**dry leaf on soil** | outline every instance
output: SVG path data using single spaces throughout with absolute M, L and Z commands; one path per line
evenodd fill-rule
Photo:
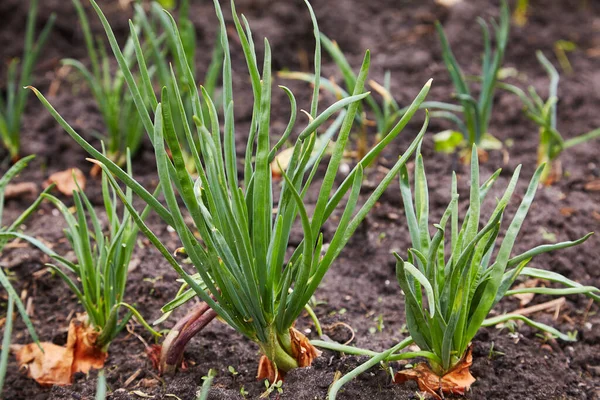
M 72 192 L 77 189 L 77 185 L 74 179 L 75 178 L 81 189 L 81 191 L 85 189 L 86 182 L 86 178 L 82 171 L 77 168 L 73 168 L 62 171 L 56 172 L 50 175 L 50 177 L 46 180 L 45 185 L 48 186 L 55 183 L 57 189 L 63 194 L 68 196 L 72 196 Z
M 71 385 L 73 375 L 78 372 L 88 373 L 92 368 L 99 369 L 103 367 L 108 354 L 103 352 L 94 345 L 99 334 L 80 317 L 72 320 L 69 326 L 68 335 L 66 346 L 59 346 L 49 342 L 39 343 L 44 350 L 43 353 L 35 342 L 25 345 L 15 345 L 11 346 L 16 355 L 17 361 L 21 369 L 26 369 L 28 376 L 34 379 L 43 386 L 58 385 Z
M 420 391 L 427 393 L 437 400 L 442 400 L 440 393 L 448 394 L 463 395 L 468 391 L 475 379 L 470 372 L 470 368 L 472 364 L 472 348 L 469 348 L 464 358 L 449 372 L 441 377 L 434 373 L 426 363 L 417 364 L 414 368 L 397 372 L 394 378 L 394 382 L 400 384 L 410 380 L 416 381 L 419 387 Z

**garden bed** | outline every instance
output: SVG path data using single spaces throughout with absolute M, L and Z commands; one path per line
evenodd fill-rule
M 440 19 L 459 60 L 471 74 L 477 72 L 481 43 L 476 17 L 494 15 L 499 7 L 487 0 L 466 1 L 447 9 L 432 2 L 385 0 L 366 2 L 351 0 L 313 0 L 313 5 L 322 31 L 338 43 L 356 69 L 367 47 L 372 51 L 371 77 L 380 82 L 386 69 L 392 72 L 392 93 L 400 104 L 406 105 L 430 77 L 434 79 L 428 100 L 450 100 L 453 90 L 442 57 L 433 22 Z M 487 327 L 475 337 L 473 373 L 477 380 L 467 398 L 480 399 L 600 399 L 600 319 L 598 304 L 591 305 L 586 297 L 570 295 L 558 313 L 541 311 L 535 317 L 565 332 L 578 330 L 578 342 L 570 343 L 549 341 L 523 326 L 516 333 Z M 351 335 L 338 321 L 350 325 L 355 334 L 354 345 L 379 351 L 390 347 L 406 336 L 402 295 L 396 282 L 392 249 L 404 255 L 410 243 L 397 183 L 392 185 L 348 244 L 317 291 L 315 311 L 329 337 L 344 343 Z M 112 400 L 144 397 L 191 399 L 210 368 L 217 370 L 210 399 L 258 398 L 265 385 L 255 379 L 259 348 L 219 321 L 214 321 L 189 344 L 185 359 L 187 368 L 170 377 L 158 377 L 138 336 L 151 344 L 151 337 L 138 326 L 134 334 L 122 333 L 112 344 L 105 371 Z M 548 78 L 534 56 L 538 48 L 553 57 L 553 44 L 559 40 L 573 41 L 579 47 L 568 55 L 574 74 L 562 73 L 558 126 L 567 138 L 600 126 L 600 4 L 594 1 L 533 1 L 527 25 L 512 28 L 505 64 L 524 74 L 544 94 Z M 540 189 L 515 247 L 515 254 L 545 242 L 573 240 L 600 227 L 600 140 L 569 149 L 561 156 L 565 177 L 554 186 Z M 76 80 L 57 76 L 60 57 L 85 58 L 84 45 L 70 1 L 42 1 L 40 25 L 52 10 L 58 13 L 57 25 L 38 65 L 36 86 L 45 93 L 60 83 L 51 101 L 66 120 L 91 140 L 93 130 L 102 131 L 102 124 L 89 91 Z M 32 319 L 42 340 L 65 344 L 69 317 L 83 310 L 62 280 L 45 269 L 47 257 L 22 245 L 6 248 L 0 263 L 15 276 L 14 282 L 30 303 Z M 256 38 L 267 35 L 273 45 L 274 69 L 307 70 L 314 45 L 309 16 L 302 1 L 238 0 L 236 7 L 248 17 Z M 54 172 L 77 166 L 87 174 L 92 166 L 84 160 L 87 155 L 60 127 L 32 95 L 25 116 L 22 154 L 38 154 L 17 181 L 41 183 Z M 507 145 L 506 151 L 491 152 L 489 161 L 480 167 L 485 178 L 502 166 L 499 188 L 505 185 L 517 165 L 523 163 L 522 181 L 517 190 L 521 196 L 534 170 L 538 139 L 537 130 L 522 114 L 520 101 L 513 95 L 500 92 L 490 126 L 491 133 Z M 142 235 L 132 262 L 126 301 L 134 303 L 149 321 L 160 317 L 160 308 L 177 292 L 176 274 Z M 364 359 L 325 351 L 312 367 L 294 370 L 287 375 L 280 399 L 324 399 L 337 370 L 345 374 Z M 531 266 L 555 271 L 583 284 L 600 286 L 600 235 L 594 235 L 583 245 L 534 258 Z M 437 219 L 449 200 L 451 171 L 457 169 L 461 199 L 468 198 L 468 171 L 455 157 L 434 152 L 430 134 L 424 140 L 423 151 L 434 215 Z M 42 388 L 19 372 L 14 359 L 9 365 L 4 392 L 5 399 L 65 399 L 94 398 L 96 375 L 78 376 L 71 387 Z M 394 385 L 382 369 L 373 369 L 345 387 L 338 399 L 415 399 L 416 384 Z M 234 80 L 238 157 L 242 157 L 252 110 L 252 99 L 240 45 L 232 41 Z M 0 29 L 0 76 L 5 77 L 4 59 L 21 54 L 21 26 L 27 7 L 19 0 L 2 0 L 0 14 L 12 16 Z M 64 220 L 47 203 L 28 222 L 25 232 L 50 244 L 61 255 L 69 249 L 62 232 Z M 211 0 L 194 3 L 191 15 L 198 30 L 197 66 L 204 72 L 208 64 L 217 26 Z M 377 183 L 416 134 L 423 116 L 419 113 L 397 144 L 387 147 L 377 166 L 367 170 L 367 181 Z M 146 142 L 134 162 L 134 174 L 147 186 L 156 181 L 151 145 Z M 115 1 L 100 2 L 119 37 L 125 37 L 129 12 L 120 11 Z M 273 133 L 284 130 L 290 112 L 284 92 L 274 91 Z M 165 229 L 156 216 L 149 217 L 149 226 L 172 251 L 180 245 L 176 234 Z M 301 108 L 308 109 L 311 88 L 303 83 L 284 81 L 295 93 Z M 8 200 L 5 209 L 5 220 L 12 221 L 33 199 Z M 102 204 L 98 180 L 88 179 L 88 194 L 96 206 Z M 31 341 L 23 325 L 18 318 L 12 343 Z M 499 313 L 520 308 L 517 299 L 504 299 L 494 310 Z M 311 320 L 304 314 L 296 328 L 317 337 Z M 341 80 L 332 61 L 324 57 L 324 76 Z M 434 118 L 427 132 L 437 132 L 449 127 Z M 0 149 L 0 172 L 9 168 L 6 153 Z M 529 305 L 547 302 L 551 297 L 537 294 Z M 299 244 L 301 229 L 292 233 L 291 244 Z M 92 18 L 94 31 L 103 36 L 96 18 Z M 325 240 L 334 234 L 325 227 Z

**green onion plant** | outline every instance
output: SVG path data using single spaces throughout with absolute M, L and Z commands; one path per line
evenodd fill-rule
M 503 297 L 524 293 L 555 295 L 584 294 L 599 302 L 600 289 L 590 286 L 584 286 L 557 273 L 527 266 L 532 258 L 540 254 L 581 244 L 590 237 L 591 233 L 577 240 L 539 246 L 512 257 L 511 253 L 520 230 L 534 198 L 544 166 L 537 169 L 517 210 L 502 239 L 499 239 L 501 223 L 518 181 L 521 168 L 517 167 L 505 191 L 487 221 L 481 216 L 482 204 L 500 174 L 499 169 L 480 186 L 480 180 L 477 151 L 473 146 L 471 157 L 471 174 L 469 206 L 462 221 L 459 221 L 459 211 L 456 173 L 452 176 L 451 201 L 438 224 L 434 224 L 435 233 L 430 236 L 428 188 L 422 156 L 417 154 L 414 176 L 414 194 L 411 189 L 407 167 L 402 167 L 400 174 L 400 187 L 413 247 L 409 250 L 406 262 L 397 254 L 396 276 L 405 297 L 406 325 L 411 336 L 386 352 L 376 353 L 324 342 L 313 342 L 316 346 L 357 354 L 364 354 L 373 357 L 368 363 L 351 372 L 332 386 L 329 399 L 334 399 L 341 386 L 360 373 L 380 362 L 419 357 L 424 357 L 434 373 L 441 377 L 462 361 L 474 336 L 482 327 L 495 325 L 511 320 L 519 320 L 554 337 L 567 341 L 575 340 L 573 335 L 565 334 L 550 326 L 530 319 L 522 315 L 509 313 L 488 318 L 491 310 Z M 515 281 L 522 276 L 542 279 L 561 284 L 566 287 L 539 287 L 510 289 Z M 412 342 L 418 346 L 418 352 L 398 353 Z
M 144 135 L 143 125 L 137 111 L 132 97 L 125 83 L 123 75 L 119 70 L 111 72 L 111 60 L 106 51 L 104 42 L 100 39 L 96 40 L 91 31 L 88 18 L 80 0 L 72 0 L 80 22 L 90 62 L 90 69 L 81 62 L 74 59 L 64 59 L 61 63 L 72 67 L 80 73 L 92 92 L 105 125 L 106 133 L 97 135 L 106 143 L 108 156 L 120 165 L 125 165 L 127 148 L 133 155 L 139 149 Z M 132 65 L 135 60 L 133 37 L 129 37 L 127 41 L 123 52 L 128 64 Z
M 77 183 L 77 189 L 73 191 L 74 213 L 60 200 L 47 192 L 41 196 L 54 205 L 62 214 L 67 224 L 65 233 L 78 261 L 72 262 L 36 242 L 31 242 L 55 260 L 58 265 L 48 264 L 63 280 L 77 297 L 85 310 L 88 324 L 98 332 L 95 347 L 105 352 L 112 341 L 126 325 L 132 315 L 155 336 L 159 336 L 145 321 L 134 307 L 124 301 L 129 265 L 136 242 L 139 229 L 130 214 L 129 210 L 125 208 L 119 214 L 117 194 L 109 183 L 107 176 L 102 174 L 102 193 L 107 219 L 107 226 L 104 230 L 100 217 L 89 200 Z M 131 202 L 133 194 L 129 188 L 123 196 Z M 147 207 L 138 217 L 144 219 L 151 209 Z M 122 308 L 127 308 L 127 313 L 123 316 L 120 312 Z M 132 169 L 128 160 L 128 172 Z M 76 279 L 71 278 L 71 274 L 75 275 Z
M 369 95 L 363 91 L 371 57 L 367 52 L 352 95 L 335 103 L 319 114 L 320 39 L 315 17 L 308 2 L 316 39 L 314 91 L 310 109 L 311 121 L 300 131 L 276 202 L 270 164 L 296 126 L 296 101 L 290 90 L 282 87 L 290 99 L 291 109 L 289 124 L 277 142 L 272 145 L 270 135 L 272 76 L 270 43 L 265 39 L 263 66 L 260 70 L 249 25 L 245 19 L 241 23 L 232 1 L 233 20 L 247 64 L 254 97 L 254 108 L 242 171 L 238 171 L 236 160 L 231 59 L 228 37 L 219 1 L 213 1 L 220 26 L 220 38 L 223 51 L 223 99 L 224 120 L 220 121 L 213 101 L 204 88 L 198 89 L 189 66 L 183 72 L 192 93 L 193 125 L 189 124 L 180 91 L 181 81 L 173 70 L 167 86 L 162 89 L 160 100 L 150 97 L 155 106 L 153 117 L 145 105 L 144 94 L 150 93 L 147 77 L 142 76 L 141 86 L 134 79 L 107 20 L 94 0 L 90 0 L 101 20 L 154 147 L 161 189 L 166 205 L 144 188 L 129 174 L 82 139 L 55 110 L 38 90 L 34 92 L 64 129 L 100 163 L 105 171 L 112 173 L 148 204 L 166 223 L 175 229 L 194 268 L 192 272 L 200 274 L 203 285 L 199 285 L 159 239 L 147 227 L 127 196 L 123 194 L 112 175 L 106 176 L 142 231 L 195 293 L 229 325 L 255 343 L 277 372 L 274 380 L 283 373 L 306 363 L 298 352 L 298 346 L 310 347 L 301 333 L 293 329 L 293 325 L 330 267 L 361 222 L 422 140 L 427 122 L 409 147 L 362 205 L 357 207 L 364 170 L 404 128 L 428 93 L 430 82 L 425 85 L 401 120 L 363 157 L 338 186 L 334 188 L 342 158 L 360 101 Z M 320 128 L 334 113 L 347 109 L 324 176 L 319 186 L 317 203 L 310 215 L 304 199 L 325 153 L 327 141 L 315 149 Z M 338 228 L 329 245 L 325 246 L 321 228 L 344 198 L 346 203 L 337 224 Z M 298 218 L 305 236 L 298 248 L 286 259 L 291 229 Z M 185 50 L 174 19 L 167 14 L 176 37 L 177 54 L 180 64 L 185 58 Z M 186 145 L 191 151 L 198 176 L 188 173 L 182 150 Z M 186 144 L 175 130 L 175 120 L 183 127 Z M 138 62 L 145 62 L 137 45 Z
M 439 112 L 437 116 L 446 118 L 456 123 L 458 131 L 443 131 L 435 137 L 436 146 L 438 150 L 448 152 L 460 147 L 464 148 L 467 160 L 472 144 L 476 145 L 482 150 L 491 150 L 501 148 L 501 143 L 489 133 L 489 124 L 492 112 L 498 74 L 501 68 L 508 40 L 510 28 L 510 12 L 506 1 L 502 1 L 499 22 L 492 20 L 493 32 L 495 36 L 495 50 L 492 49 L 491 33 L 488 25 L 482 18 L 478 20 L 483 32 L 484 51 L 482 59 L 481 74 L 475 79 L 480 82 L 478 99 L 474 97 L 467 78 L 464 74 L 455 57 L 440 22 L 436 23 L 436 27 L 442 47 L 442 58 L 450 76 L 456 92 L 456 97 L 462 105 L 462 118 L 450 111 Z
M 537 154 L 537 165 L 546 164 L 541 180 L 544 184 L 551 184 L 560 179 L 561 171 L 559 156 L 564 150 L 596 138 L 600 137 L 600 128 L 579 135 L 567 140 L 564 139 L 558 130 L 557 123 L 558 87 L 560 77 L 557 70 L 540 50 L 536 54 L 539 61 L 546 71 L 550 79 L 547 101 L 544 101 L 534 88 L 530 86 L 527 93 L 523 90 L 516 86 L 504 83 L 499 83 L 499 87 L 503 88 L 517 95 L 523 103 L 525 115 L 539 127 L 539 142 Z
M 35 35 L 35 26 L 39 0 L 31 0 L 25 30 L 25 39 L 22 62 L 15 58 L 9 64 L 7 77 L 6 96 L 0 94 L 0 139 L 14 161 L 18 160 L 20 151 L 21 119 L 25 108 L 28 91 L 23 90 L 24 85 L 32 84 L 33 69 L 46 42 L 55 20 L 55 14 L 51 15 L 36 40 Z

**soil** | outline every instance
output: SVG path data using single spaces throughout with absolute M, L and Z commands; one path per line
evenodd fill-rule
M 371 78 L 381 82 L 385 70 L 391 70 L 393 95 L 400 104 L 408 104 L 429 77 L 435 80 L 428 100 L 450 100 L 453 90 L 441 58 L 433 22 L 441 20 L 459 61 L 468 73 L 477 73 L 482 46 L 476 16 L 497 16 L 498 2 L 482 0 L 464 1 L 448 9 L 432 2 L 412 0 L 381 0 L 365 2 L 353 0 L 312 0 L 322 31 L 338 42 L 353 66 L 358 66 L 367 47 L 372 51 Z M 582 296 L 569 296 L 558 315 L 540 312 L 534 317 L 564 331 L 578 330 L 578 342 L 570 343 L 548 341 L 524 325 L 515 332 L 492 328 L 482 329 L 475 339 L 473 374 L 477 379 L 467 399 L 600 399 L 600 309 Z M 354 236 L 318 289 L 316 312 L 329 337 L 342 343 L 350 338 L 349 326 L 355 334 L 354 345 L 375 350 L 385 350 L 406 336 L 403 299 L 395 279 L 392 249 L 404 254 L 410 245 L 397 185 L 392 185 Z M 557 40 L 575 41 L 577 49 L 567 54 L 574 73 L 563 73 L 559 89 L 559 128 L 567 138 L 600 126 L 600 2 L 580 0 L 532 0 L 528 23 L 523 27 L 512 26 L 505 66 L 515 68 L 544 95 L 547 87 L 546 75 L 534 56 L 539 48 L 556 64 L 553 47 Z M 124 332 L 112 343 L 106 370 L 111 399 L 192 399 L 210 367 L 218 371 L 209 399 L 258 398 L 266 387 L 255 379 L 259 348 L 222 323 L 214 321 L 189 344 L 185 357 L 187 368 L 170 377 L 158 377 L 146 354 L 142 339 L 152 344 L 150 336 L 137 325 L 131 333 Z M 568 149 L 561 157 L 565 177 L 553 187 L 541 188 L 514 249 L 515 254 L 547 241 L 573 240 L 600 227 L 600 192 L 587 183 L 600 179 L 600 141 Z M 51 101 L 73 127 L 97 144 L 91 132 L 104 129 L 90 92 L 74 76 L 58 77 L 61 57 L 86 58 L 83 40 L 70 1 L 46 0 L 40 3 L 39 26 L 55 11 L 59 19 L 36 70 L 35 84 L 46 94 L 52 84 L 61 83 Z M 45 270 L 46 257 L 24 246 L 8 246 L 1 261 L 28 302 L 37 332 L 42 339 L 64 345 L 69 318 L 82 309 L 61 279 Z M 267 35 L 273 48 L 274 69 L 308 70 L 314 45 L 308 13 L 302 1 L 239 0 L 236 7 L 248 17 L 256 39 Z M 37 153 L 36 160 L 15 180 L 42 183 L 52 172 L 79 166 L 86 174 L 91 170 L 85 154 L 31 95 L 23 122 L 23 154 Z M 518 164 L 523 164 L 519 198 L 534 170 L 538 130 L 522 115 L 520 103 L 510 94 L 498 93 L 489 130 L 508 146 L 505 152 L 492 152 L 481 173 L 484 178 L 500 167 L 504 168 L 496 188 L 501 190 Z M 160 308 L 177 292 L 176 274 L 143 238 L 134 254 L 126 301 L 136 304 L 148 321 L 160 317 Z M 366 359 L 325 352 L 312 366 L 288 373 L 281 394 L 273 393 L 271 399 L 324 399 L 336 372 L 346 373 Z M 600 286 L 600 235 L 595 235 L 581 246 L 538 257 L 530 265 L 555 271 L 584 284 Z M 95 391 L 96 373 L 78 376 L 72 386 L 44 388 L 24 376 L 11 358 L 4 390 L 5 399 L 92 399 Z M 448 202 L 451 170 L 458 171 L 461 199 L 468 198 L 466 171 L 455 157 L 434 152 L 430 135 L 423 146 L 434 218 L 438 218 Z M 393 385 L 383 369 L 374 368 L 344 387 L 339 399 L 416 399 L 416 385 Z M 0 30 L 0 90 L 4 89 L 5 61 L 22 52 L 22 28 L 26 13 L 26 1 L 1 0 L 0 13 L 4 18 Z M 236 119 L 241 155 L 251 116 L 252 100 L 240 46 L 232 41 Z M 23 227 L 26 232 L 47 242 L 61 255 L 70 252 L 63 235 L 64 220 L 46 203 Z M 215 37 L 215 19 L 211 0 L 194 1 L 191 14 L 198 31 L 197 69 L 204 74 Z M 424 115 L 418 114 L 396 142 L 387 148 L 378 165 L 368 171 L 367 183 L 377 182 L 418 131 Z M 148 187 L 156 182 L 152 149 L 146 142 L 134 161 L 134 173 Z M 130 8 L 120 9 L 119 2 L 105 0 L 101 2 L 120 40 L 126 36 Z M 274 91 L 273 132 L 283 131 L 290 112 L 285 94 Z M 168 231 L 155 215 L 148 223 L 171 250 L 179 246 L 176 235 Z M 4 221 L 10 221 L 30 204 L 32 197 L 7 201 Z M 300 107 L 308 109 L 311 90 L 307 84 L 281 81 L 295 91 Z M 16 322 L 13 344 L 31 341 L 21 321 Z M 317 335 L 310 319 L 304 314 L 296 326 L 314 339 Z M 342 81 L 332 61 L 324 56 L 323 75 Z M 505 299 L 494 309 L 497 314 L 520 307 L 516 299 Z M 99 182 L 90 178 L 87 193 L 100 206 Z M 451 126 L 434 118 L 428 132 L 438 132 Z M 0 173 L 10 166 L 6 152 L 0 149 Z M 538 294 L 530 304 L 543 303 L 551 298 Z M 93 30 L 103 37 L 98 20 L 91 18 Z M 298 244 L 301 230 L 296 230 L 290 242 Z M 331 238 L 332 228 L 326 227 L 325 234 Z M 323 103 L 333 100 L 323 94 Z M 173 325 L 173 316 L 164 326 Z

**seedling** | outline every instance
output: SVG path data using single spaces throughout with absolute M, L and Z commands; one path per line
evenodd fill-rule
M 494 349 L 495 344 L 492 340 L 488 354 L 488 359 L 491 360 L 498 356 L 504 356 L 505 354 L 505 353 L 498 351 Z
M 539 61 L 546 71 L 550 79 L 548 100 L 544 101 L 534 88 L 530 86 L 527 93 L 516 86 L 500 82 L 499 86 L 517 95 L 523 103 L 525 115 L 539 126 L 539 142 L 537 156 L 538 165 L 547 164 L 542 174 L 541 180 L 545 185 L 550 185 L 559 180 L 563 174 L 559 157 L 564 150 L 600 137 L 600 128 L 579 135 L 567 140 L 564 139 L 558 130 L 557 123 L 558 86 L 560 77 L 556 69 L 540 50 L 536 54 Z
M 509 9 L 506 1 L 502 1 L 499 24 L 492 20 L 493 29 L 495 36 L 495 50 L 492 52 L 492 42 L 488 25 L 482 18 L 478 20 L 483 32 L 484 51 L 481 69 L 481 74 L 477 79 L 480 83 L 478 100 L 473 96 L 467 80 L 454 55 L 440 22 L 436 23 L 436 27 L 442 47 L 442 57 L 453 83 L 456 93 L 456 97 L 462 105 L 462 119 L 452 112 L 446 112 L 437 116 L 448 118 L 457 124 L 458 131 L 443 132 L 436 137 L 436 148 L 442 151 L 449 151 L 456 148 L 463 148 L 464 159 L 468 160 L 471 147 L 475 144 L 482 150 L 498 149 L 502 144 L 489 133 L 489 122 L 491 117 L 498 73 L 502 65 L 509 34 L 510 24 L 510 18 Z
M 122 71 L 134 96 L 138 110 L 153 143 L 165 206 L 126 172 L 83 140 L 36 89 L 36 94 L 65 130 L 96 159 L 105 171 L 113 173 L 138 195 L 169 225 L 176 231 L 191 262 L 203 285 L 199 284 L 148 228 L 111 175 L 108 179 L 143 232 L 195 293 L 229 325 L 257 344 L 262 353 L 258 376 L 276 384 L 289 369 L 310 365 L 319 353 L 293 325 L 333 262 L 367 214 L 422 140 L 428 119 L 416 138 L 362 205 L 357 207 L 364 170 L 402 130 L 428 94 L 430 82 L 426 84 L 404 116 L 349 173 L 334 192 L 333 187 L 360 101 L 369 94 L 362 92 L 371 58 L 367 52 L 352 95 L 337 102 L 318 114 L 320 63 L 320 39 L 315 17 L 309 5 L 317 45 L 315 56 L 315 88 L 310 109 L 311 120 L 298 136 L 289 165 L 283 172 L 283 180 L 276 212 L 274 216 L 274 186 L 270 166 L 277 152 L 287 140 L 296 124 L 295 98 L 289 89 L 283 87 L 292 105 L 290 121 L 280 140 L 272 146 L 270 142 L 270 124 L 272 80 L 270 43 L 265 39 L 263 68 L 260 73 L 253 40 L 247 21 L 242 26 L 232 1 L 233 19 L 247 63 L 254 96 L 254 112 L 248 139 L 242 179 L 238 180 L 235 145 L 231 59 L 225 23 L 219 2 L 214 2 L 220 26 L 220 39 L 224 50 L 223 73 L 223 107 L 225 114 L 223 134 L 213 101 L 205 89 L 200 96 L 196 84 L 191 85 L 194 127 L 189 125 L 179 89 L 182 82 L 172 70 L 170 84 L 162 89 L 161 103 L 156 102 L 153 122 L 140 92 L 150 93 L 149 80 L 143 75 L 141 88 L 134 80 L 107 21 L 97 4 L 92 0 L 92 4 L 100 17 Z M 332 115 L 346 107 L 346 112 L 332 152 L 313 213 L 310 217 L 304 199 L 329 142 L 316 146 L 319 128 Z M 325 250 L 321 229 L 344 197 L 346 203 L 334 236 Z M 191 149 L 197 177 L 188 172 L 182 152 L 184 141 L 175 133 L 174 120 L 183 125 L 187 146 Z M 304 233 L 303 241 L 286 261 L 291 229 L 298 216 Z M 185 53 L 175 21 L 167 14 L 176 37 L 178 62 L 184 66 Z M 195 82 L 190 68 L 183 68 L 186 82 Z M 192 218 L 191 226 L 183 217 L 184 212 Z M 184 326 L 180 337 L 191 336 Z M 204 114 L 201 99 L 210 111 Z M 194 144 L 201 140 L 203 145 L 199 147 Z
M 91 346 L 105 353 L 114 338 L 119 334 L 133 315 L 153 334 L 160 337 L 145 321 L 134 307 L 124 302 L 124 295 L 127 282 L 128 269 L 139 229 L 131 217 L 129 210 L 124 209 L 120 217 L 117 208 L 117 195 L 110 185 L 107 176 L 102 174 L 102 192 L 108 223 L 107 230 L 103 229 L 99 216 L 85 194 L 79 187 L 73 191 L 74 213 L 59 199 L 47 193 L 41 195 L 60 211 L 67 223 L 66 236 L 74 251 L 77 261 L 72 262 L 44 247 L 39 247 L 56 261 L 58 265 L 48 264 L 63 280 L 78 298 L 86 313 L 82 319 L 84 326 L 89 328 L 95 334 L 90 336 Z M 151 209 L 147 207 L 138 217 L 144 219 Z M 132 201 L 132 192 L 127 188 L 126 199 Z M 123 316 L 120 313 L 121 308 L 125 308 L 129 311 Z M 72 279 L 68 274 L 74 274 L 78 279 Z M 128 172 L 132 165 L 128 162 Z
M 427 364 L 418 364 L 414 369 L 399 371 L 394 381 L 417 380 L 421 389 L 439 397 L 441 390 L 457 393 L 464 392 L 475 379 L 468 372 L 472 359 L 469 349 L 471 341 L 482 326 L 492 326 L 510 320 L 519 320 L 564 341 L 574 341 L 573 337 L 546 325 L 517 314 L 506 314 L 486 319 L 492 309 L 503 297 L 523 293 L 557 295 L 582 294 L 600 301 L 600 289 L 581 285 L 557 273 L 526 267 L 532 258 L 540 254 L 581 244 L 590 237 L 591 233 L 578 240 L 538 246 L 512 258 L 510 254 L 535 195 L 544 166 L 537 169 L 496 253 L 495 248 L 505 210 L 516 187 L 521 168 L 517 167 L 505 191 L 488 220 L 484 222 L 481 215 L 482 204 L 501 171 L 496 172 L 480 186 L 477 150 L 473 147 L 471 157 L 471 177 L 469 207 L 461 224 L 459 225 L 457 179 L 453 173 L 451 201 L 431 238 L 429 231 L 429 195 L 422 156 L 417 154 L 414 183 L 414 199 L 407 168 L 403 167 L 400 173 L 400 187 L 413 247 L 408 251 L 408 260 L 404 261 L 396 252 L 397 264 L 396 275 L 405 297 L 406 322 L 410 336 L 386 352 L 375 354 L 354 349 L 354 354 L 373 355 L 372 359 L 356 369 L 334 384 L 330 393 L 331 400 L 342 385 L 363 371 L 383 360 L 397 360 L 419 356 L 427 359 Z M 539 287 L 509 290 L 519 275 L 545 279 L 562 284 L 567 288 Z M 313 341 L 318 346 L 346 352 L 348 347 Z M 401 349 L 414 342 L 421 350 L 411 353 L 398 353 Z M 439 388 L 425 384 L 439 381 Z M 446 236 L 448 221 L 450 225 L 450 234 Z
M 17 161 L 19 157 L 21 141 L 21 119 L 25 108 L 28 92 L 22 88 L 32 83 L 33 69 L 46 42 L 55 20 L 55 14 L 51 15 L 37 39 L 34 37 L 37 12 L 39 0 L 31 0 L 25 30 L 25 40 L 22 63 L 17 58 L 11 61 L 8 68 L 6 91 L 6 98 L 0 97 L 0 138 L 8 151 L 13 161 Z

